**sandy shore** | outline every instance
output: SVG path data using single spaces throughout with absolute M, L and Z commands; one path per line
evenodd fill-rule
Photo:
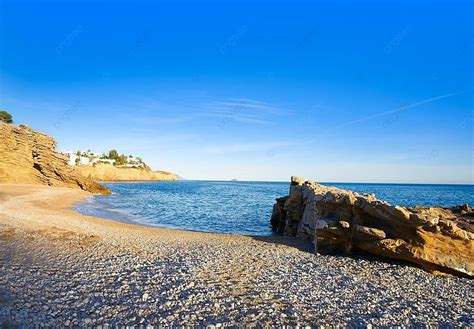
M 469 279 L 435 276 L 413 266 L 366 257 L 318 256 L 311 253 L 311 244 L 288 238 L 260 238 L 181 231 L 132 225 L 81 215 L 70 207 L 91 194 L 79 190 L 28 185 L 0 185 L 0 323 L 49 326 L 100 325 L 178 325 L 187 324 L 216 325 L 258 324 L 263 325 L 365 324 L 384 325 L 455 324 L 473 325 L 472 283 Z

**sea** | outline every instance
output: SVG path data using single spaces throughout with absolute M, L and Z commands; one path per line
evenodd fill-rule
M 118 221 L 143 225 L 206 232 L 260 236 L 272 235 L 270 219 L 275 198 L 288 195 L 289 182 L 213 181 L 193 181 L 185 180 L 173 182 L 146 182 L 104 183 L 114 194 L 106 196 L 102 195 L 92 196 L 74 207 L 82 214 L 106 218 Z M 474 205 L 474 185 L 390 184 L 339 183 L 321 183 L 365 194 L 374 193 L 378 198 L 394 205 L 411 206 L 451 206 L 465 204 Z

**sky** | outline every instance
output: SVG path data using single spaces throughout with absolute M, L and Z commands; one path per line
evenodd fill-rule
M 188 179 L 223 179 L 288 181 L 292 174 L 322 182 L 467 183 L 474 184 L 473 149 L 474 1 L 202 1 L 44 1 L 0 0 L 0 108 L 9 111 L 17 124 L 26 124 L 56 138 L 59 150 L 92 150 L 100 153 L 114 148 L 123 153 L 142 157 L 152 168 L 173 171 Z

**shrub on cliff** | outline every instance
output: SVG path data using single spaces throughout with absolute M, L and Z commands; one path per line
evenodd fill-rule
M 13 123 L 12 115 L 11 114 L 7 112 L 2 110 L 1 112 L 0 110 L 0 121 L 2 121 L 8 123 Z
M 122 154 L 123 155 L 118 156 L 115 160 L 116 160 L 116 165 L 123 165 L 127 164 L 128 159 L 127 156 L 126 156 Z
M 108 158 L 111 159 L 116 160 L 118 157 L 119 156 L 117 151 L 115 149 L 111 149 L 113 150 L 110 150 L 108 154 Z

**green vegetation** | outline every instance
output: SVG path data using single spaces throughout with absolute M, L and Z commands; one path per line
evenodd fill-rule
M 132 155 L 119 154 L 116 149 L 112 149 L 105 153 L 99 154 L 95 154 L 90 150 L 83 152 L 79 150 L 74 154 L 77 156 L 76 162 L 82 163 L 80 158 L 88 158 L 90 163 L 93 165 L 96 163 L 112 163 L 116 166 L 123 167 L 121 166 L 129 167 L 144 168 L 148 168 L 141 158 L 139 157 L 134 158 Z M 112 159 L 114 161 L 108 161 Z
M 106 158 L 110 159 L 115 160 L 115 165 L 120 166 L 126 165 L 129 164 L 130 159 L 134 159 L 132 155 L 127 156 L 123 154 L 119 155 L 119 154 L 116 149 L 111 149 L 108 153 L 108 157 Z M 137 165 L 141 165 L 143 163 L 142 162 L 141 158 L 137 158 Z
M 118 154 L 117 150 L 113 149 L 109 151 L 108 158 L 110 159 L 114 159 L 114 160 L 118 158 L 119 155 Z
M 0 110 L 0 121 L 2 121 L 8 123 L 13 123 L 13 119 L 11 114 L 7 112 L 2 110 L 1 112 Z
M 128 157 L 122 154 L 123 155 L 118 156 L 115 160 L 116 160 L 116 163 L 114 164 L 121 166 L 119 165 L 123 165 L 127 164 L 128 160 Z

